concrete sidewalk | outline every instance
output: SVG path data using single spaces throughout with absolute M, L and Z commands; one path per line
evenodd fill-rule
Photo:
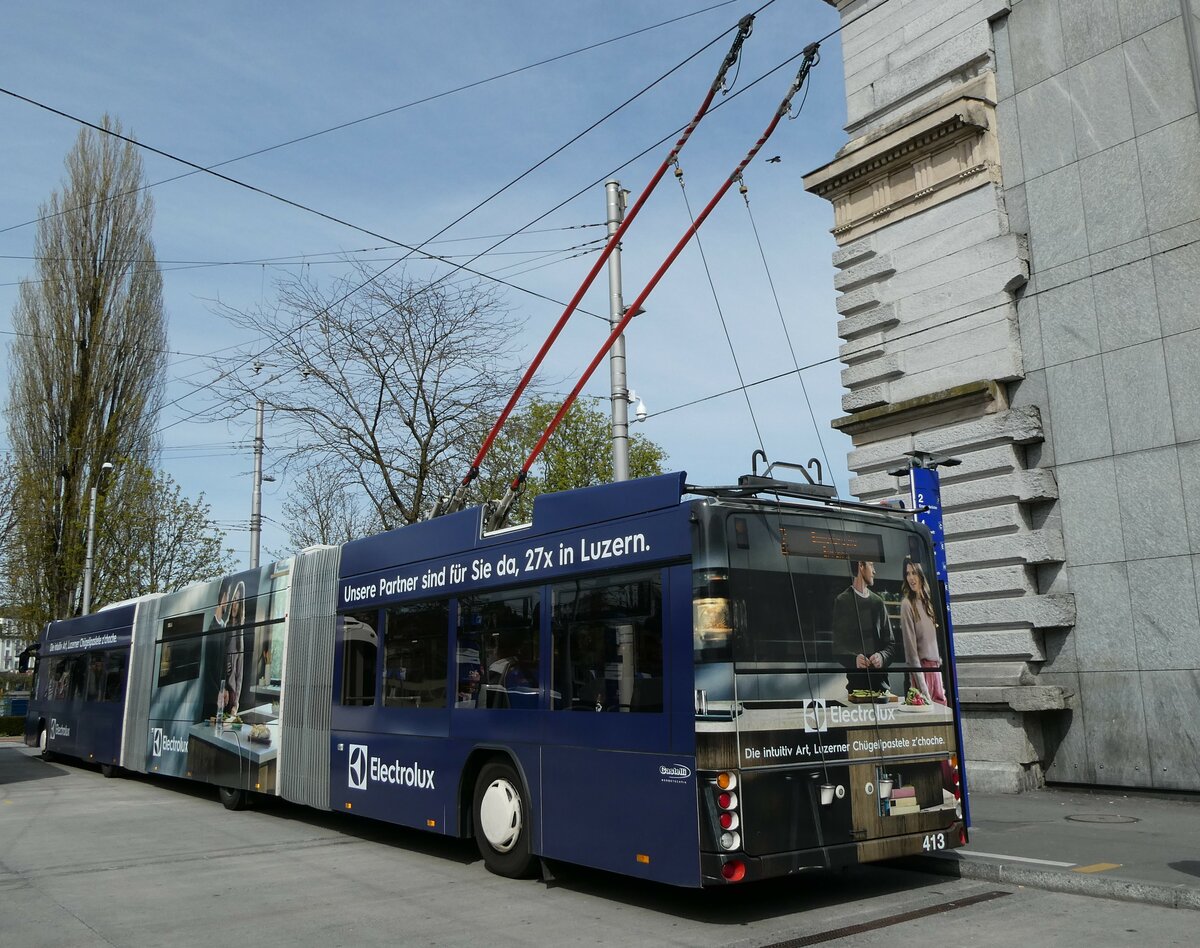
M 905 861 L 906 867 L 964 877 L 1171 907 L 1200 910 L 1200 798 L 1129 791 L 1049 788 L 1018 794 L 970 794 L 971 823 L 969 847 L 944 854 Z

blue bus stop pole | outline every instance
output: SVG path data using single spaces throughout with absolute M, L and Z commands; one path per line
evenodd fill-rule
M 949 591 L 939 476 L 935 464 L 925 465 L 920 457 L 914 457 L 909 465 L 910 494 L 916 520 L 929 528 L 933 538 L 936 574 L 942 591 L 946 620 L 946 633 L 951 684 L 957 711 L 955 721 L 962 805 L 965 824 L 969 827 L 971 823 L 963 738 L 961 705 L 958 686 L 955 648 Z

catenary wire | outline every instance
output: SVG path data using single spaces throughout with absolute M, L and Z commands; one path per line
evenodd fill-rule
M 602 176 L 579 190 L 553 207 L 529 222 L 526 227 L 539 222 L 592 188 L 598 183 L 602 182 L 666 142 L 683 130 L 685 126 L 680 126 Z M 724 100 L 713 107 L 712 112 L 727 105 L 739 96 L 747 92 L 752 88 L 794 62 L 803 55 L 802 51 L 787 58 L 738 90 L 731 94 Z M 213 387 L 233 372 L 269 351 L 269 347 L 252 355 L 236 367 L 220 375 L 206 384 L 164 406 L 169 407 L 198 392 Z M 463 264 L 455 264 L 450 271 L 428 286 L 434 286 L 461 270 L 471 273 L 477 273 Z M 598 319 L 607 322 L 607 318 L 580 308 L 579 311 Z M 342 299 L 347 298 L 363 286 L 368 285 L 365 283 L 347 293 Z M 522 227 L 513 232 L 514 237 L 526 228 Z M 561 301 L 549 300 L 557 305 L 562 305 Z M 550 299 L 540 294 L 532 294 L 544 299 Z M 196 413 L 183 420 L 188 420 L 201 413 Z M 486 249 L 493 249 L 498 243 Z M 336 305 L 340 300 L 330 305 Z M 385 237 L 380 239 L 389 239 Z
M 699 233 L 697 232 L 694 237 L 719 320 L 721 324 L 737 377 L 745 399 L 746 405 L 755 433 L 759 447 L 765 451 L 765 447 L 762 436 L 732 339 L 729 330 Z M 677 166 L 677 178 L 689 221 L 694 225 L 695 219 L 686 190 L 682 170 Z
M 722 2 L 608 39 L 457 87 L 314 132 L 213 164 L 204 168 L 197 167 L 185 173 L 147 184 L 96 202 L 63 210 L 54 215 L 49 215 L 0 229 L 0 234 L 35 224 L 74 210 L 86 209 L 97 203 L 121 197 L 240 161 L 258 156 L 407 109 L 424 104 L 586 52 L 729 5 L 738 0 L 724 0 Z

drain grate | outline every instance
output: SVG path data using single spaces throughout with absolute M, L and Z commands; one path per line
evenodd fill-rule
M 1066 820 L 1074 822 L 1106 824 L 1126 824 L 1139 822 L 1139 818 L 1132 817 L 1115 814 L 1080 814 L 1065 817 Z

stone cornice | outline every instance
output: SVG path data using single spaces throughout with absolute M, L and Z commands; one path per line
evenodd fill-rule
M 1000 405 L 1004 402 L 997 383 L 989 380 L 981 380 L 904 401 L 868 409 L 832 420 L 831 427 L 853 436 L 901 422 L 908 423 L 915 419 L 942 414 L 951 409 L 957 409 L 969 406 L 985 406 Z
M 852 142 L 834 161 L 804 177 L 805 189 L 831 201 L 836 212 L 833 233 L 841 245 L 984 184 L 1000 179 L 993 104 L 987 99 L 964 96 L 871 141 Z

